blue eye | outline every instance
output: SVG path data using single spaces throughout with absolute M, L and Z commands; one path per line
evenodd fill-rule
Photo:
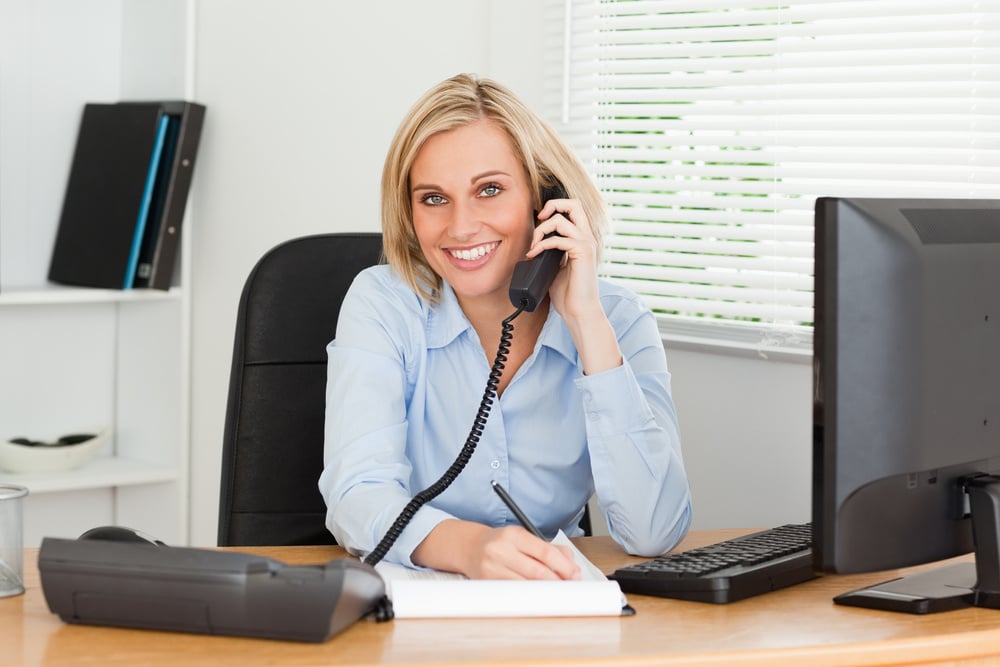
M 483 187 L 480 192 L 482 196 L 489 197 L 493 197 L 499 194 L 503 190 L 499 185 L 494 183 L 490 183 Z
M 446 200 L 443 196 L 436 194 L 428 194 L 421 198 L 420 202 L 430 206 L 438 206 L 444 204 Z

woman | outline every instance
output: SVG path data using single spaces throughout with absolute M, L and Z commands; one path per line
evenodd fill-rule
M 566 255 L 546 298 L 532 311 L 518 314 L 490 414 L 474 454 L 449 488 L 417 511 L 384 557 L 406 565 L 464 573 L 471 578 L 569 579 L 580 575 L 570 553 L 528 533 L 492 491 L 492 480 L 505 487 L 531 520 L 550 538 L 560 530 L 575 536 L 586 502 L 595 493 L 613 538 L 630 553 L 651 556 L 666 552 L 684 536 L 690 523 L 690 498 L 664 352 L 654 318 L 633 293 L 596 277 L 604 216 L 600 197 L 580 163 L 556 134 L 509 91 L 489 80 L 459 74 L 430 90 L 411 110 L 393 138 L 382 176 L 383 237 L 387 264 L 361 272 L 344 300 L 329 357 L 325 465 L 319 485 L 328 507 L 327 525 L 338 541 L 353 553 L 371 553 L 412 496 L 436 482 L 456 457 L 468 435 L 501 340 L 502 322 L 516 311 L 507 294 L 515 263 L 554 248 Z M 540 202 L 541 189 L 562 184 L 568 197 Z

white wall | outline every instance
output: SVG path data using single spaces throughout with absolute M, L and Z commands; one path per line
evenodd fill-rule
M 195 98 L 208 107 L 192 203 L 192 367 L 191 542 L 196 545 L 215 544 L 222 435 L 235 315 L 242 284 L 257 258 L 280 241 L 310 232 L 378 230 L 378 182 L 385 149 L 403 113 L 424 89 L 461 70 L 495 77 L 515 89 L 532 105 L 541 109 L 542 29 L 536 0 L 435 0 L 347 3 L 318 0 L 213 0 L 196 4 Z M 669 355 L 685 441 L 686 464 L 695 489 L 695 527 L 760 526 L 809 519 L 809 366 L 673 349 Z
M 528 47 L 538 43 L 536 3 L 529 0 L 436 0 L 348 3 L 319 0 L 215 0 L 196 4 L 195 98 L 208 107 L 192 203 L 192 370 L 191 541 L 195 545 L 215 544 L 222 435 L 236 310 L 242 284 L 254 263 L 267 249 L 286 239 L 312 232 L 378 230 L 378 188 L 382 160 L 393 132 L 405 112 L 421 93 L 442 79 L 465 70 L 495 77 L 518 89 L 533 105 L 540 102 L 541 76 Z
M 812 436 L 812 359 L 785 361 L 722 352 L 716 353 L 676 348 L 667 343 L 668 364 L 671 370 L 673 394 L 679 415 L 686 467 L 692 487 L 695 529 L 729 527 L 765 527 L 810 521 Z

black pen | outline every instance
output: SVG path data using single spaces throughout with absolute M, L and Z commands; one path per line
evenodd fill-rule
M 524 528 L 540 539 L 547 541 L 547 539 L 533 523 L 528 518 L 503 487 L 495 481 L 490 481 L 495 492 L 512 512 Z

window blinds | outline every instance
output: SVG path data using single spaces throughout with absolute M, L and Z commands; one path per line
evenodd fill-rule
M 886 197 L 1000 197 L 1000 0 L 869 0 L 766 2 L 755 0 L 553 0 L 545 8 L 552 35 L 546 65 L 546 114 L 584 160 L 609 205 L 611 232 L 606 243 L 604 274 L 640 293 L 658 315 L 664 335 L 808 348 L 812 337 L 813 203 L 818 195 Z

